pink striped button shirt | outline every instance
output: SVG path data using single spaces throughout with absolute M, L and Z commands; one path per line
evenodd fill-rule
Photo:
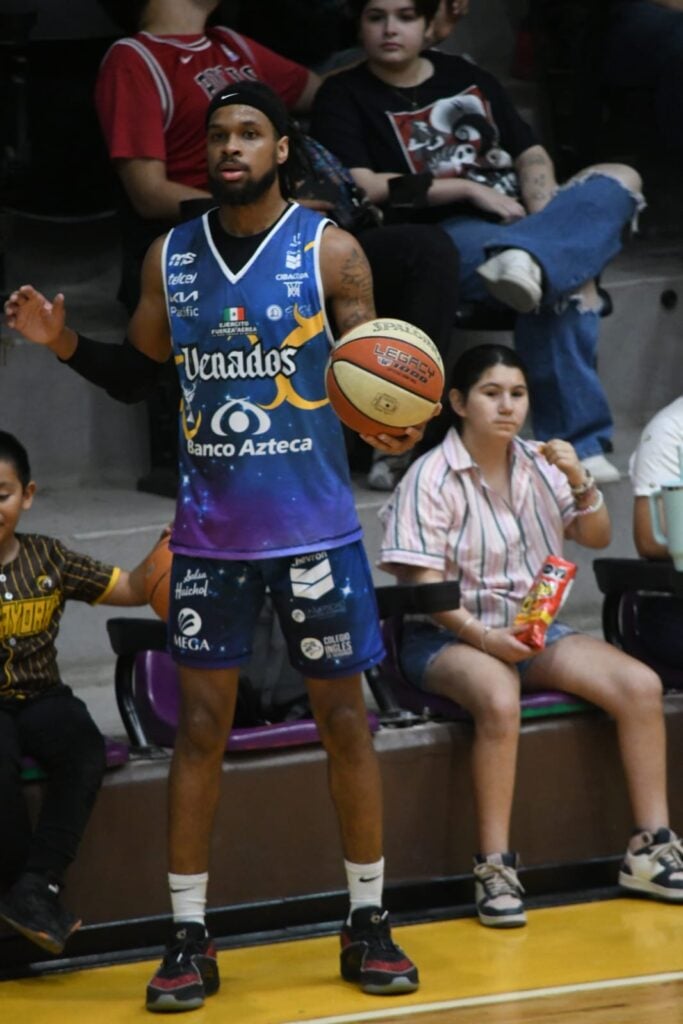
M 564 532 L 576 516 L 575 504 L 567 479 L 561 471 L 547 462 L 538 450 L 539 444 L 515 438 L 512 443 L 511 484 L 512 505 L 489 487 L 453 427 L 441 444 L 414 462 L 387 503 L 379 512 L 384 528 L 379 567 L 399 576 L 402 564 L 430 568 L 443 572 L 445 579 L 460 581 L 461 606 L 491 627 L 510 625 L 544 558 L 551 553 L 562 557 Z

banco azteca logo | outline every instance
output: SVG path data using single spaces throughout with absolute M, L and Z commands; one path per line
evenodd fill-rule
M 258 406 L 244 399 L 231 399 L 216 410 L 211 419 L 211 429 L 214 434 L 220 436 L 227 436 L 225 426 L 233 434 L 243 434 L 249 431 L 255 435 L 263 434 L 268 431 L 271 425 L 270 417 Z
M 197 635 L 202 627 L 202 620 L 199 614 L 193 608 L 182 608 L 178 615 L 178 628 L 182 635 L 186 637 L 192 637 Z

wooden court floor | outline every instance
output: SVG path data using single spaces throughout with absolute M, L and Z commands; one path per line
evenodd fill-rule
M 337 971 L 338 939 L 329 937 L 222 951 L 219 955 L 222 988 L 202 1009 L 181 1016 L 197 1024 L 296 1024 L 353 1024 L 363 1022 L 434 1024 L 447 1021 L 456 1024 L 661 1024 L 683 1024 L 683 908 L 634 899 L 619 899 L 531 911 L 527 928 L 507 931 L 484 929 L 473 918 L 396 928 L 396 937 L 420 966 L 421 990 L 408 996 L 388 998 L 367 996 L 340 980 Z M 0 983 L 0 1020 L 5 1024 L 92 1024 L 131 1024 L 152 1019 L 143 1006 L 145 984 L 156 966 L 157 961 L 62 973 Z

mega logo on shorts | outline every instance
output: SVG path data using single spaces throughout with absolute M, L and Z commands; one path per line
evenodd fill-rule
M 173 643 L 177 649 L 196 652 L 211 650 L 208 642 L 197 635 L 201 630 L 203 623 L 201 617 L 197 611 L 186 606 L 178 612 L 177 621 L 178 631 L 174 634 Z

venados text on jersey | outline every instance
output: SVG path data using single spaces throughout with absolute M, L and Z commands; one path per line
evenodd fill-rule
M 190 455 L 210 458 L 276 455 L 311 451 L 313 447 L 313 440 L 309 437 L 304 438 L 280 439 L 271 438 L 263 441 L 256 441 L 250 438 L 245 439 L 239 447 L 231 442 L 205 443 L 200 443 L 191 439 L 187 439 L 187 450 Z
M 198 378 L 203 381 L 274 378 L 280 374 L 290 378 L 296 371 L 295 357 L 297 350 L 293 347 L 265 350 L 259 342 L 249 351 L 238 350 L 226 353 L 221 351 L 201 352 L 194 346 L 182 347 L 181 351 L 183 358 L 185 375 L 190 382 Z

